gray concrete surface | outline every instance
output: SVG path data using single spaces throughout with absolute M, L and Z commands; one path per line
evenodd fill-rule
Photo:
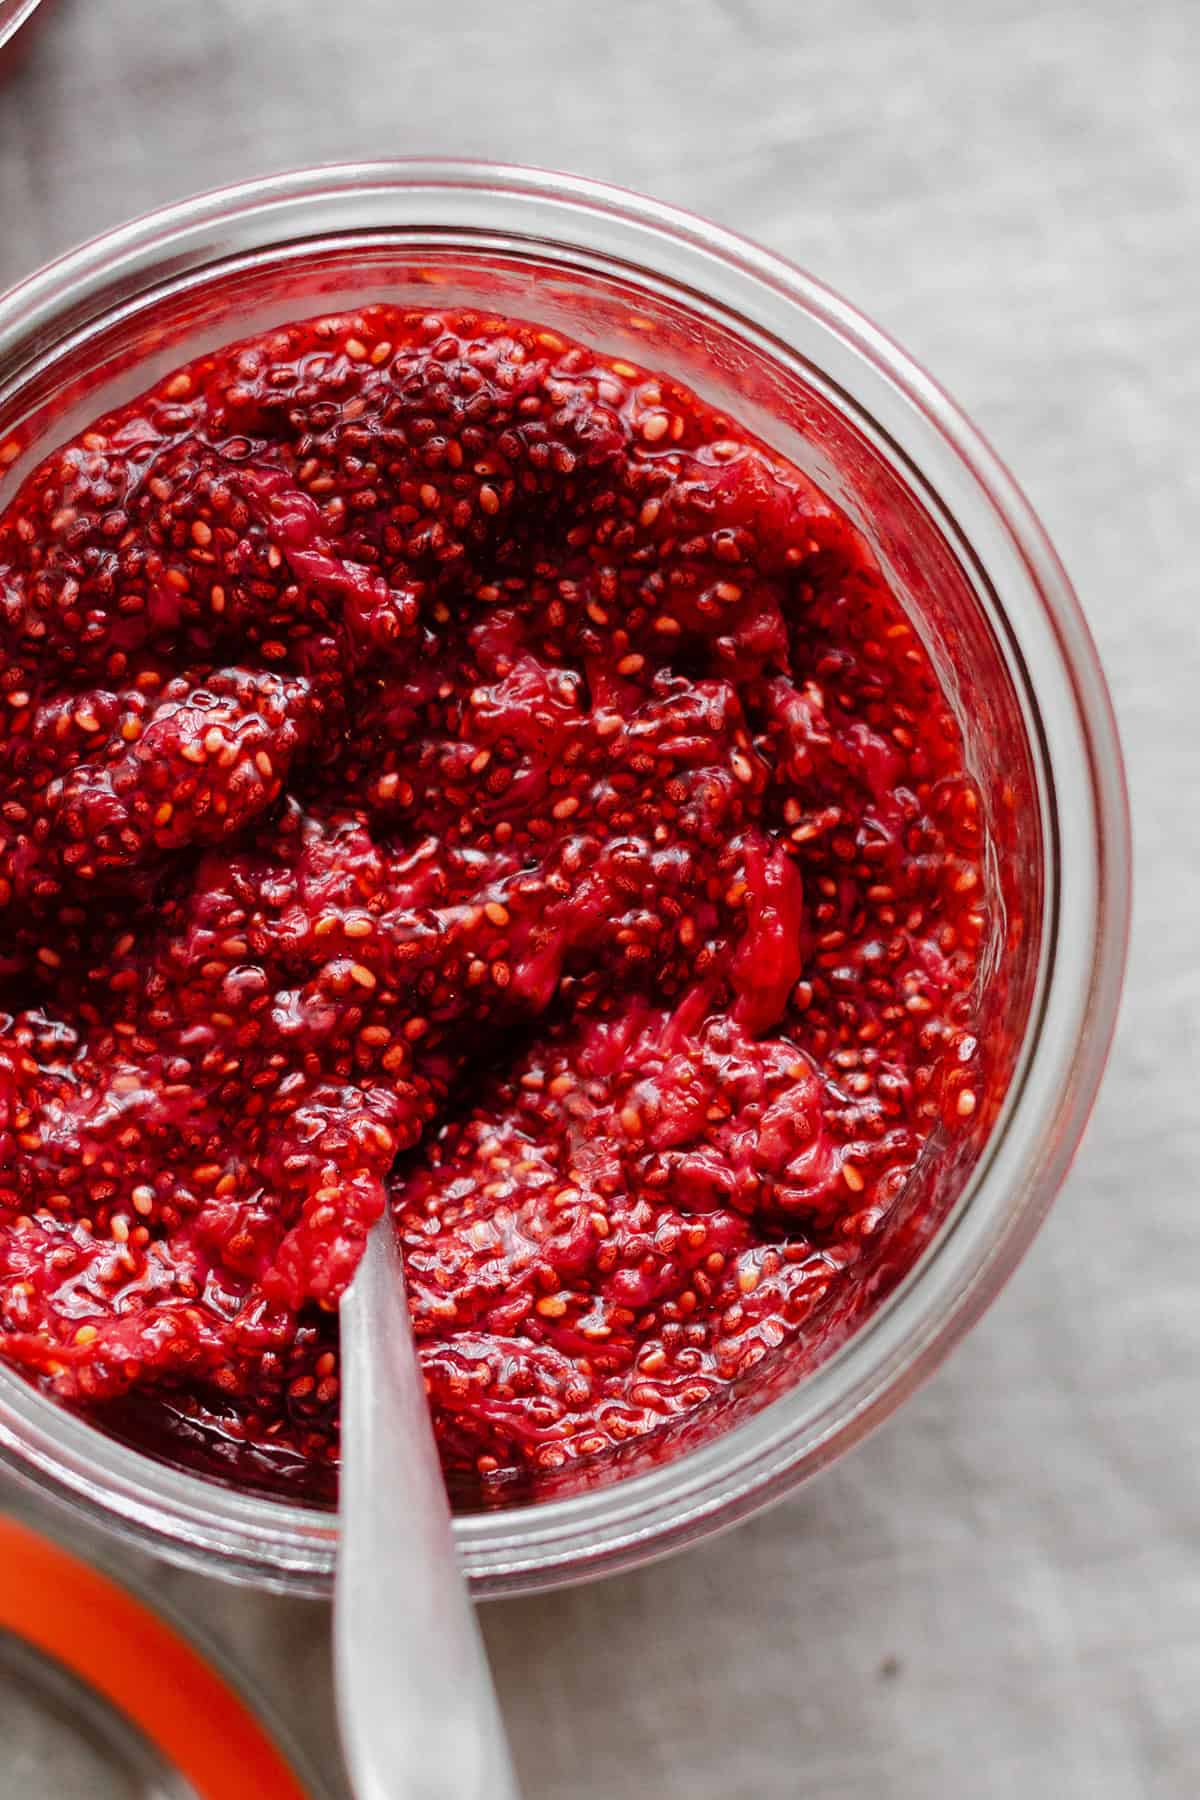
M 1083 1152 L 1043 1237 L 1000 1301 L 950 1363 L 884 1430 L 806 1491 L 732 1535 L 625 1580 L 487 1609 L 486 1626 L 530 1799 L 659 1795 L 704 1800 L 1138 1799 L 1200 1792 L 1200 1635 L 1198 1082 L 1200 843 L 1198 684 L 1200 39 L 1193 0 L 718 0 L 423 4 L 388 0 L 321 6 L 290 0 L 48 0 L 19 65 L 0 85 L 0 282 L 10 282 L 82 236 L 191 189 L 303 161 L 427 151 L 532 161 L 613 179 L 698 209 L 791 255 L 856 300 L 938 373 L 1018 472 L 1072 570 L 1106 660 L 1125 736 L 1137 834 L 1137 916 L 1124 1015 L 1109 1078 Z M 164 1588 L 256 1666 L 301 1736 L 334 1766 L 323 1609 L 247 1596 L 171 1573 Z M 0 1800 L 33 1794 L 27 1767 L 0 1756 Z

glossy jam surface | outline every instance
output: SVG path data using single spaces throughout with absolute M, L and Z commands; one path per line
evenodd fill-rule
M 27 480 L 0 520 L 0 1348 L 58 1395 L 145 1444 L 257 1481 L 327 1492 L 337 1460 L 337 1307 L 370 1226 L 390 1203 L 402 1236 L 410 1298 L 448 1474 L 459 1492 L 502 1494 L 699 1412 L 772 1355 L 809 1359 L 930 1137 L 965 1133 L 985 1094 L 974 1018 L 987 913 L 977 792 L 927 654 L 845 518 L 794 469 L 672 382 L 512 319 L 374 308 L 288 328 L 193 362 L 54 453 Z

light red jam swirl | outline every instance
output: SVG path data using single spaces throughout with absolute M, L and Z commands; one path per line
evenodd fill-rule
M 677 385 L 520 321 L 378 308 L 294 325 L 194 362 L 54 452 L 26 482 L 0 522 L 0 1350 L 65 1398 L 173 1453 L 318 1488 L 337 1460 L 337 1307 L 370 1226 L 390 1202 L 402 1236 L 411 1304 L 448 1474 L 485 1488 L 599 1455 L 702 1407 L 769 1354 L 810 1349 L 933 1130 L 964 1131 L 983 1082 L 971 1027 L 986 920 L 977 799 L 955 721 L 920 642 L 847 521 L 802 475 Z

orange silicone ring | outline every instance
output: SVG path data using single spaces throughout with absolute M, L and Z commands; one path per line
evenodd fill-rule
M 111 1579 L 11 1519 L 0 1519 L 0 1625 L 64 1665 L 128 1717 L 205 1800 L 310 1800 L 264 1728 L 210 1664 L 165 1622 Z

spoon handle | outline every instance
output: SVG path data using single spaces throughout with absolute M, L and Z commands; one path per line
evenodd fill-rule
M 334 1626 L 339 1724 L 356 1800 L 520 1800 L 508 1745 L 475 1612 L 457 1561 L 451 1519 L 405 1296 L 403 1270 L 388 1218 L 369 1234 L 363 1261 L 341 1305 L 342 1385 L 342 1451 L 339 1554 Z

